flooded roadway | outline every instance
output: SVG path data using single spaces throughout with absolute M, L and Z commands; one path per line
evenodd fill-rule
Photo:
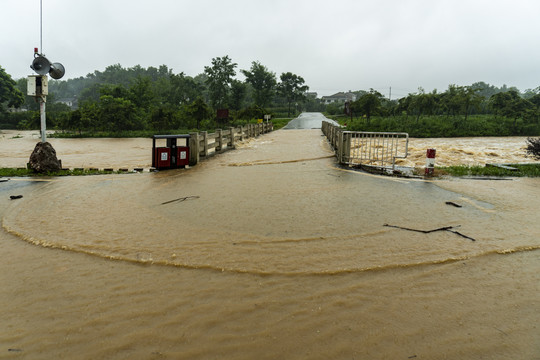
M 0 248 L 4 261 L 0 264 L 2 332 L 1 358 L 102 358 L 106 359 L 217 358 L 317 358 L 430 358 L 536 358 L 540 353 L 539 262 L 540 228 L 537 218 L 539 183 L 537 179 L 517 179 L 510 181 L 415 181 L 384 178 L 338 169 L 320 130 L 281 130 L 253 140 L 235 151 L 221 154 L 193 169 L 140 174 L 47 179 L 43 182 L 16 179 L 0 184 L 0 210 L 4 230 L 0 235 Z M 385 227 L 384 223 L 423 230 L 449 226 L 477 241 L 471 241 L 447 230 L 426 234 Z M 8 196 L 17 191 L 25 198 L 12 202 Z M 461 208 L 446 205 L 447 200 L 459 204 Z
M 323 114 L 319 113 L 302 113 L 296 118 L 289 122 L 289 123 L 283 128 L 287 130 L 294 129 L 321 129 L 322 123 L 324 121 L 326 121 L 336 125 L 338 125 L 336 122 L 330 119 L 326 118 Z

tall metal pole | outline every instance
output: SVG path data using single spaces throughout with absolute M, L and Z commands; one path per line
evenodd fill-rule
M 43 48 L 42 41 L 43 35 L 42 37 L 43 31 L 43 17 L 42 12 L 43 14 L 42 7 L 42 0 L 40 0 L 40 50 L 42 55 L 43 53 Z
M 40 105 L 40 111 L 41 131 L 41 142 L 44 143 L 46 142 L 46 99 L 44 95 L 43 95 L 39 97 Z
M 41 133 L 41 142 L 44 143 L 46 142 L 46 99 L 45 95 L 40 95 L 40 111 Z M 43 11 L 42 0 L 40 0 L 40 50 L 43 55 L 43 47 L 42 43 L 43 35 Z

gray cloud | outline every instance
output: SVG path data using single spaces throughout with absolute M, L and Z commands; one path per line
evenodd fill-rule
M 455 0 L 451 1 L 397 0 L 375 1 L 342 0 L 330 1 L 279 0 L 275 1 L 237 0 L 226 1 L 206 0 L 191 1 L 177 0 L 132 1 L 122 0 L 43 0 L 43 51 L 51 60 L 63 63 L 67 71 L 66 77 L 79 77 L 116 63 L 129 67 L 139 64 L 144 67 L 165 64 L 175 71 L 194 76 L 203 71 L 213 57 L 228 55 L 243 69 L 249 68 L 252 61 L 259 61 L 277 74 L 290 71 L 304 77 L 311 89 L 324 96 L 338 91 L 375 88 L 384 93 L 392 86 L 395 96 L 405 95 L 419 88 L 445 90 L 449 84 L 467 85 L 477 81 L 484 81 L 499 86 L 505 84 L 523 89 L 540 87 L 540 49 L 535 45 L 540 23 L 534 17 L 540 13 L 540 3 L 533 0 Z M 0 25 L 0 65 L 16 79 L 28 75 L 34 47 L 39 46 L 39 0 L 0 0 L 4 20 Z

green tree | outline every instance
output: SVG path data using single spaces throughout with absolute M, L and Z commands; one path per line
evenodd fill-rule
M 208 106 L 200 96 L 185 108 L 185 114 L 190 118 L 196 121 L 197 129 L 200 129 L 200 125 L 201 121 L 210 117 L 211 112 Z
M 4 69 L 0 65 L 0 113 L 5 112 L 5 108 L 9 108 L 13 107 L 17 108 L 21 106 L 24 102 L 24 96 L 22 92 L 16 87 L 17 83 L 14 81 L 10 75 L 6 73 Z
M 161 131 L 175 128 L 178 124 L 177 123 L 177 113 L 174 108 L 169 104 L 165 104 L 153 109 L 150 118 L 150 124 L 151 128 Z
M 215 109 L 223 108 L 228 106 L 231 80 L 236 74 L 235 68 L 237 67 L 237 63 L 232 63 L 232 60 L 227 56 L 214 58 L 212 60 L 212 66 L 205 66 L 204 71 L 207 76 L 206 83 L 208 87 L 210 102 Z
M 86 102 L 95 102 L 99 101 L 100 93 L 101 93 L 101 89 L 104 85 L 97 83 L 95 83 L 81 90 L 80 95 L 78 98 L 79 100 L 79 104 L 81 105 Z
M 238 80 L 233 79 L 231 85 L 231 93 L 230 104 L 232 109 L 237 111 L 241 109 L 247 92 L 247 88 L 246 84 Z
M 416 122 L 417 124 L 422 114 L 432 115 L 435 110 L 437 99 L 436 89 L 433 93 L 425 93 L 424 89 L 419 88 L 419 94 L 409 94 L 410 100 L 408 105 L 410 110 L 416 115 Z
M 474 90 L 476 91 L 476 93 L 486 99 L 488 99 L 496 93 L 498 92 L 498 90 L 495 86 L 488 84 L 484 82 L 475 82 L 477 83 L 473 83 L 470 87 Z
M 382 103 L 383 95 L 374 89 L 370 89 L 370 91 L 362 96 L 351 105 L 353 113 L 365 115 L 368 125 L 372 116 L 380 113 L 382 109 Z
M 281 96 L 285 99 L 288 105 L 288 117 L 290 117 L 291 109 L 291 104 L 298 101 L 305 102 L 307 98 L 306 97 L 306 93 L 309 89 L 308 85 L 304 85 L 305 81 L 302 77 L 289 72 L 286 73 L 282 73 L 280 77 L 281 82 L 277 85 L 278 93 Z
M 94 131 L 99 129 L 101 125 L 100 122 L 100 110 L 97 102 L 88 101 L 83 103 L 81 107 L 79 108 L 80 112 L 80 119 L 76 118 L 72 119 L 75 125 L 75 129 L 91 130 Z
M 126 97 L 116 96 L 106 94 L 101 96 L 98 104 L 99 112 L 99 122 L 102 129 L 117 132 L 128 130 L 142 130 L 145 126 L 139 110 L 135 104 Z M 114 90 L 123 88 L 123 86 L 113 88 L 116 89 Z
M 479 94 L 477 89 L 471 86 L 465 86 L 449 85 L 448 90 L 444 93 L 443 93 L 441 98 L 442 106 L 448 117 L 451 113 L 455 117 L 458 115 L 463 115 L 466 123 L 468 117 L 474 108 L 478 107 L 482 101 L 483 97 Z
M 405 113 L 405 120 L 407 120 L 412 108 L 412 104 L 411 106 L 413 100 L 414 94 L 409 94 L 405 97 L 401 98 L 397 101 L 396 110 L 396 114 L 401 114 Z
M 80 135 L 81 134 L 83 129 L 82 116 L 81 111 L 78 109 L 69 114 L 69 115 L 62 124 L 61 123 L 63 129 L 67 130 L 68 129 L 72 130 L 70 129 L 78 130 Z
M 257 61 L 253 61 L 250 70 L 240 70 L 246 77 L 246 81 L 252 86 L 254 93 L 254 101 L 257 106 L 264 108 L 269 105 L 275 92 L 276 82 L 276 77 L 275 73 L 271 72 L 263 65 Z
M 518 126 L 516 121 L 520 118 L 525 118 L 530 115 L 534 114 L 535 106 L 531 101 L 522 98 L 516 90 L 510 90 L 510 91 L 498 93 L 494 95 L 490 98 L 490 106 L 496 115 L 500 115 L 514 119 L 514 127 Z
M 156 95 L 152 86 L 152 82 L 149 76 L 139 76 L 133 80 L 131 85 L 129 88 L 128 96 L 130 100 L 134 103 L 136 107 L 143 109 L 147 111 L 150 110 L 154 103 L 155 103 Z
M 202 85 L 197 83 L 194 79 L 189 76 L 186 76 L 183 72 L 177 75 L 171 75 L 170 80 L 170 85 L 168 90 L 168 94 L 164 96 L 168 102 L 175 106 L 189 104 L 202 95 Z

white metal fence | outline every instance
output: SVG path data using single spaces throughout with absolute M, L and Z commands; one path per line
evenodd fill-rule
M 406 158 L 408 150 L 408 133 L 378 132 L 353 132 L 345 131 L 343 135 L 346 145 L 349 149 L 349 154 L 344 153 L 343 163 L 354 165 L 389 166 L 395 167 L 395 160 L 399 158 Z
M 407 133 L 383 132 L 361 132 L 345 131 L 340 127 L 327 122 L 323 122 L 322 130 L 329 140 L 335 150 L 339 162 L 343 164 L 354 165 L 363 165 L 395 168 L 396 159 L 407 158 L 409 137 Z

